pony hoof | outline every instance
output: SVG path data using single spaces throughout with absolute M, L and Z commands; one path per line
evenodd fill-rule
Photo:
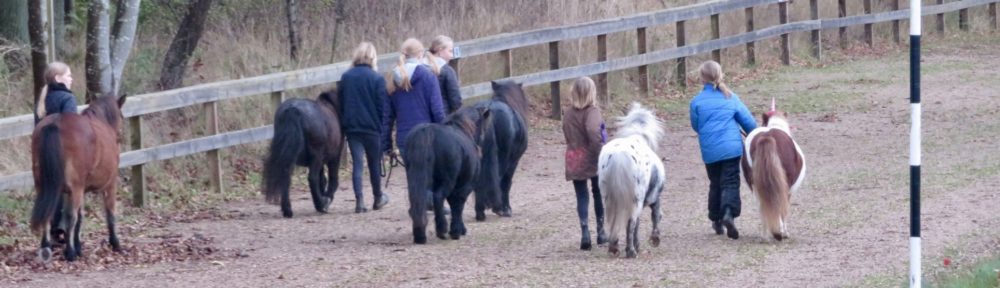
M 450 233 L 450 236 L 452 240 L 459 240 L 462 234 L 460 233 Z
M 292 218 L 293 216 L 293 212 L 289 210 L 290 211 L 284 211 L 283 209 L 282 214 L 282 216 L 285 218 Z
M 38 257 L 40 262 L 47 263 L 51 260 L 52 252 L 51 248 L 41 248 L 37 250 Z
M 658 247 L 660 243 L 660 237 L 658 236 L 651 236 L 650 241 L 651 245 L 654 247 Z
M 71 262 L 76 261 L 78 255 L 76 252 L 69 249 L 66 249 L 64 253 L 64 257 L 66 261 Z
M 484 214 L 477 213 L 476 217 L 475 215 L 475 220 L 479 222 L 482 222 L 486 220 L 486 215 Z
M 580 250 L 584 250 L 587 251 L 591 250 L 592 246 L 591 242 L 587 241 L 583 242 L 581 242 L 580 249 Z
M 426 244 L 427 242 L 427 241 L 426 237 L 419 236 L 415 236 L 414 239 L 414 243 L 417 244 Z
M 637 253 L 636 251 L 628 250 L 626 252 L 626 258 L 635 258 L 637 257 Z
M 780 233 L 774 233 L 773 235 L 774 239 L 778 241 L 782 241 L 784 239 L 784 235 L 783 235 Z
M 620 253 L 617 243 L 611 243 L 613 244 L 609 245 L 608 250 L 609 254 L 610 254 L 617 257 L 619 254 Z

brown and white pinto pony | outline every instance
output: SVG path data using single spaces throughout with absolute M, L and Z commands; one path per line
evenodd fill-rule
M 781 112 L 775 109 L 775 103 L 773 98 L 771 109 L 763 115 L 763 127 L 759 127 L 748 134 L 745 140 L 744 151 L 741 165 L 745 179 L 751 189 L 755 193 L 760 204 L 761 217 L 764 231 L 769 232 L 778 241 L 789 237 L 786 226 L 790 208 L 790 196 L 798 189 L 802 182 L 806 171 L 806 165 L 804 156 L 799 146 L 793 139 L 786 116 Z

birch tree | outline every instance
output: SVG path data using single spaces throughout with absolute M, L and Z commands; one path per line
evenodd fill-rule
M 110 7 L 109 0 L 90 0 L 88 8 L 87 43 L 87 51 L 85 59 L 87 80 L 87 102 L 103 95 L 120 95 L 119 91 L 122 80 L 122 72 L 132 49 L 138 18 L 138 13 L 141 0 L 116 0 L 117 10 L 114 23 L 112 29 L 109 17 Z

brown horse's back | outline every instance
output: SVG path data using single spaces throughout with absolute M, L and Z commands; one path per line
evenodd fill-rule
M 804 161 L 796 149 L 794 141 L 787 133 L 779 129 L 770 129 L 769 131 L 757 133 L 751 141 L 750 147 L 744 150 L 744 154 L 741 163 L 747 183 L 752 187 L 753 184 L 751 178 L 752 172 L 748 160 L 750 155 L 752 155 L 755 148 L 765 136 L 770 136 L 775 140 L 777 148 L 777 152 L 785 172 L 789 187 L 790 187 L 797 181 L 800 176 Z M 750 154 L 747 154 L 748 150 Z
M 65 113 L 60 115 L 47 117 L 39 123 L 35 130 L 39 130 L 48 125 L 56 125 L 59 129 L 59 135 L 62 146 L 66 175 L 66 184 L 70 187 L 84 187 L 84 190 L 103 190 L 113 185 L 118 176 L 119 150 L 116 131 L 106 123 L 95 118 L 71 113 Z M 39 151 L 41 142 L 39 138 L 40 133 L 34 133 L 32 140 L 33 158 L 37 164 L 37 157 L 44 151 Z M 35 166 L 33 170 L 37 176 L 39 167 Z M 41 179 L 36 176 L 36 182 Z

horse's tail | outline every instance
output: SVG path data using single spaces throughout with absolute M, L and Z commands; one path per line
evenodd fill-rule
M 502 208 L 502 192 L 500 186 L 500 179 L 503 172 L 500 170 L 501 160 L 499 154 L 497 131 L 493 129 L 487 129 L 480 144 L 481 154 L 477 184 L 475 190 L 476 202 L 484 205 L 488 208 Z
M 757 142 L 751 156 L 753 160 L 752 173 L 753 190 L 757 195 L 760 202 L 762 218 L 766 227 L 775 238 L 780 240 L 782 236 L 781 231 L 781 220 L 788 212 L 789 187 L 786 174 L 778 154 L 776 141 L 773 137 L 763 134 L 761 140 Z
M 626 230 L 628 221 L 635 212 L 636 204 L 639 200 L 634 190 L 636 186 L 634 182 L 635 176 L 630 173 L 637 170 L 633 166 L 634 162 L 630 158 L 624 155 L 616 154 L 611 154 L 606 158 L 602 155 L 601 159 L 608 159 L 599 163 L 599 182 L 599 188 L 604 193 L 606 212 L 606 222 L 609 228 L 609 243 L 616 243 L 619 236 Z
M 405 146 L 404 160 L 406 169 L 408 194 L 410 205 L 409 214 L 413 222 L 414 243 L 421 244 L 426 243 L 426 233 L 427 219 L 426 212 L 429 196 L 433 183 L 433 176 L 435 161 L 433 146 L 434 134 L 428 125 L 420 125 L 408 135 Z
M 300 110 L 294 109 L 279 110 L 275 118 L 274 129 L 274 136 L 272 140 L 268 157 L 265 161 L 264 172 L 264 186 L 263 193 L 268 203 L 276 204 L 280 202 L 282 193 L 288 193 L 291 180 L 291 174 L 294 170 L 294 165 L 300 154 L 305 148 L 305 142 L 302 124 L 303 116 Z
M 34 176 L 39 177 L 37 189 L 37 193 L 30 221 L 30 227 L 33 232 L 37 234 L 44 233 L 44 227 L 51 221 L 60 200 L 60 192 L 65 183 L 65 166 L 58 126 L 54 123 L 42 128 L 38 153 L 39 161 L 37 170 L 39 174 Z

